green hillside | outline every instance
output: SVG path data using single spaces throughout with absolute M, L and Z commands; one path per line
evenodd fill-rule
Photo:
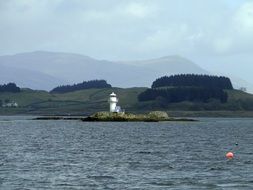
M 137 97 L 139 93 L 143 92 L 147 88 L 130 88 L 126 89 L 118 88 L 108 88 L 104 89 L 91 89 L 83 90 L 67 93 L 59 94 L 51 93 L 44 91 L 38 91 L 26 89 L 22 89 L 21 93 L 10 93 L 8 92 L 0 93 L 0 99 L 3 103 L 7 99 L 12 102 L 17 102 L 19 106 L 18 108 L 0 108 L 0 115 L 9 114 L 48 114 L 50 115 L 55 114 L 59 115 L 74 114 L 89 114 L 98 111 L 104 110 L 108 110 L 108 100 L 109 94 L 113 91 L 117 94 L 120 100 L 120 104 L 124 109 L 134 111 L 135 106 L 138 102 Z
M 108 100 L 109 94 L 113 91 L 119 96 L 119 105 L 128 112 L 146 112 L 154 110 L 163 110 L 176 113 L 178 111 L 198 112 L 217 111 L 253 111 L 253 95 L 237 90 L 227 90 L 228 96 L 228 102 L 223 104 L 216 100 L 211 100 L 207 103 L 195 102 L 185 102 L 165 104 L 159 98 L 153 101 L 139 102 L 137 96 L 148 88 L 107 88 L 105 89 L 90 89 L 60 94 L 54 94 L 44 91 L 38 91 L 26 89 L 22 89 L 20 93 L 10 93 L 4 92 L 0 93 L 0 99 L 3 103 L 7 99 L 18 103 L 19 107 L 15 108 L 0 108 L 0 115 L 17 114 L 32 114 L 55 115 L 85 115 L 100 111 L 105 111 L 109 109 Z

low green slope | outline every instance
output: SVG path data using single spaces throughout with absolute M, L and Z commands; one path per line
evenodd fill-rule
M 227 91 L 229 94 L 229 101 L 240 100 L 252 100 L 253 98 L 253 94 L 251 94 L 238 90 L 229 90 Z
M 129 88 L 125 89 L 119 88 L 106 88 L 104 89 L 90 89 L 61 94 L 50 93 L 45 91 L 38 91 L 26 89 L 22 89 L 21 93 L 0 93 L 0 99 L 4 102 L 7 98 L 11 101 L 17 102 L 20 106 L 17 108 L 0 108 L 0 114 L 57 114 L 89 114 L 94 112 L 103 110 L 105 111 L 109 109 L 108 100 L 109 95 L 112 91 L 116 93 L 120 99 L 120 105 L 129 111 L 133 110 L 138 101 L 137 97 L 139 93 L 143 92 L 147 88 Z
M 146 112 L 154 110 L 159 110 L 174 111 L 176 110 L 193 111 L 222 110 L 236 110 L 238 111 L 253 110 L 253 95 L 237 90 L 227 90 L 229 97 L 227 103 L 223 104 L 216 100 L 211 100 L 207 103 L 191 102 L 184 102 L 169 104 L 165 104 L 159 100 L 146 102 L 139 102 L 137 96 L 148 88 L 128 88 L 124 89 L 120 88 L 107 88 L 105 89 L 90 89 L 84 90 L 61 94 L 52 94 L 45 91 L 39 91 L 24 89 L 19 93 L 0 93 L 0 99 L 3 103 L 6 99 L 17 102 L 20 106 L 17 108 L 0 108 L 0 115 L 13 114 L 38 114 L 51 115 L 55 114 L 60 115 L 85 115 L 100 111 L 106 111 L 109 109 L 108 100 L 109 94 L 113 91 L 119 96 L 119 105 L 128 112 Z
M 38 91 L 26 89 L 24 89 L 19 93 L 1 92 L 0 95 L 0 100 L 4 101 L 3 102 L 7 99 L 11 101 L 14 101 L 18 103 L 20 107 L 26 106 L 33 103 L 38 102 L 50 100 L 49 99 L 53 96 L 48 93 L 49 92 L 43 91 Z
M 236 110 L 253 110 L 253 95 L 248 93 L 237 90 L 232 90 L 228 91 L 228 93 L 229 97 L 228 98 L 228 103 L 230 106 L 234 106 L 233 108 Z
M 220 101 L 213 99 L 209 100 L 207 103 L 199 102 L 191 102 L 187 101 L 176 103 L 172 103 L 168 104 L 162 100 L 158 98 L 157 100 L 153 101 L 139 102 L 138 104 L 138 108 L 142 110 L 158 109 L 161 110 L 172 110 L 177 111 L 175 110 L 194 111 L 210 111 L 215 110 L 242 111 L 253 111 L 253 95 L 248 93 L 237 90 L 225 90 L 228 94 L 228 99 L 227 103 L 220 103 Z

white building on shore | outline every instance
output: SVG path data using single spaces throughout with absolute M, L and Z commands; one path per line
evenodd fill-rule
M 19 106 L 18 105 L 16 102 L 15 102 L 8 102 L 10 103 L 3 104 L 2 107 L 14 108 Z

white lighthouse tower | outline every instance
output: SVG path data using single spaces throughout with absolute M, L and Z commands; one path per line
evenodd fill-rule
M 110 107 L 110 112 L 118 112 L 117 106 L 118 100 L 118 99 L 115 93 L 113 91 L 110 95 L 109 99 Z

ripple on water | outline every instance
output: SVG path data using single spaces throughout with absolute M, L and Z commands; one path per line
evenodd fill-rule
M 156 123 L 89 123 L 74 121 L 13 121 L 9 117 L 7 122 L 0 122 L 0 189 L 8 190 L 17 189 L 27 189 L 31 190 L 42 189 L 89 189 L 150 189 L 154 190 L 167 189 L 234 189 L 238 190 L 253 189 L 253 148 L 252 144 L 253 134 L 253 119 L 238 119 L 234 120 L 226 119 L 208 119 L 201 122 L 187 123 L 166 122 Z M 231 150 L 236 153 L 234 159 L 229 161 L 225 157 L 225 153 Z

